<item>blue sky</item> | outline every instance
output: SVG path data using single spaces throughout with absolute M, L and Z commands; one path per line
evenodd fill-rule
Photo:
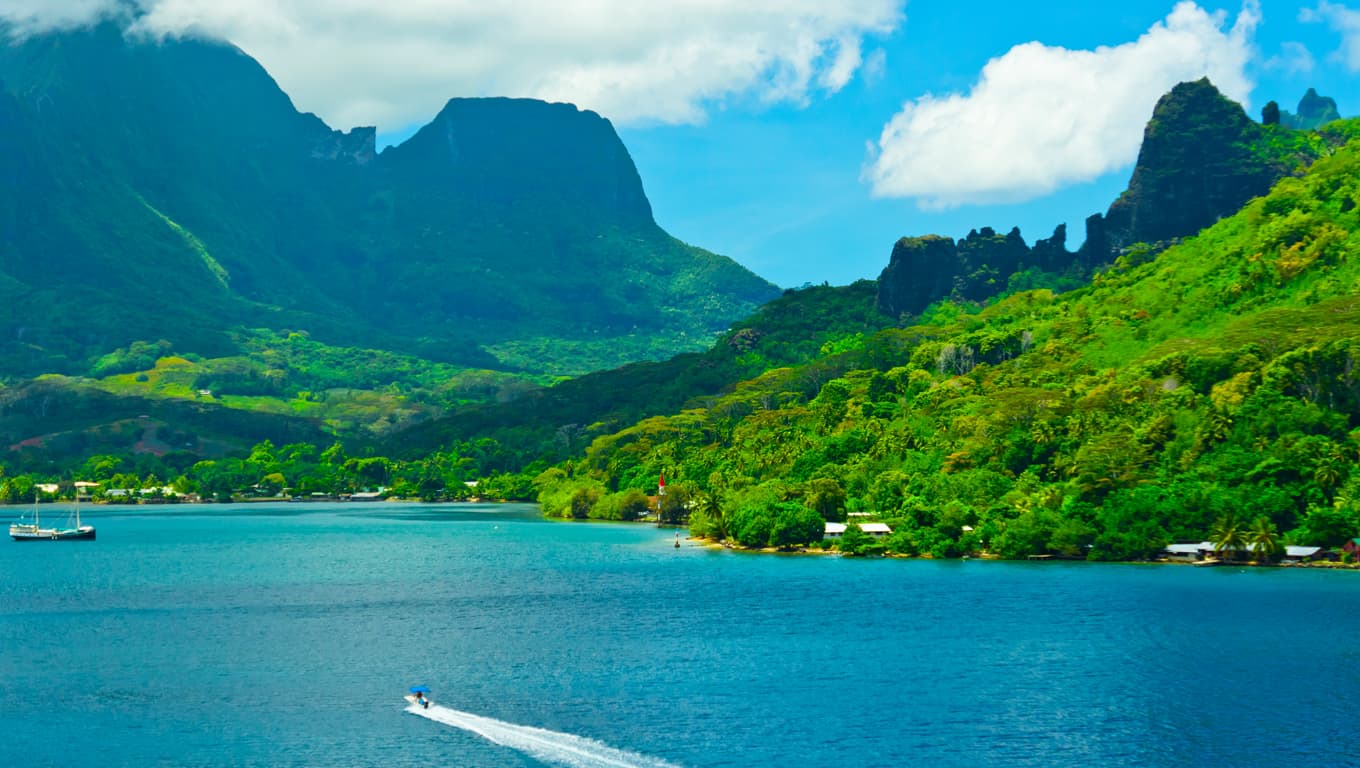
M 610 117 L 634 157 L 659 223 L 683 240 L 731 257 L 782 287 L 877 277 L 900 236 L 936 233 L 960 238 L 974 227 L 1020 228 L 1030 243 L 1066 222 L 1072 248 L 1082 240 L 1086 215 L 1104 210 L 1127 183 L 1143 126 L 1158 96 L 1177 82 L 1207 75 L 1254 116 L 1272 98 L 1291 112 L 1308 86 L 1336 99 L 1343 116 L 1360 115 L 1355 83 L 1360 67 L 1360 0 L 1238 0 L 1232 3 L 1129 0 L 1114 5 L 1064 0 L 1027 4 L 989 0 L 656 0 L 527 0 L 498 4 L 467 0 L 0 0 L 0 18 L 21 32 L 79 25 L 135 10 L 134 33 L 158 36 L 209 35 L 231 40 L 261 62 L 302 110 L 315 112 L 333 126 L 378 125 L 381 144 L 409 136 L 454 96 L 509 95 L 571 102 Z
M 1069 248 L 1083 239 L 1085 216 L 1104 210 L 1127 184 L 1131 163 L 1022 202 L 963 204 L 924 210 L 914 198 L 876 197 L 862 178 L 867 147 L 903 104 L 925 95 L 970 91 L 988 61 L 1029 40 L 1080 50 L 1132 42 L 1172 11 L 1172 3 L 1128 1 L 1113 5 L 1078 2 L 1045 2 L 1042 13 L 1012 3 L 979 2 L 911 3 L 905 24 L 881 42 L 887 58 L 881 79 L 859 78 L 838 93 L 802 107 L 714 111 L 705 125 L 624 127 L 621 132 L 638 165 L 659 222 L 677 237 L 730 256 L 783 287 L 823 281 L 839 284 L 876 275 L 886 265 L 894 242 L 901 236 L 936 233 L 959 238 L 973 228 L 1019 226 L 1028 241 L 1049 236 L 1058 223 L 1068 224 Z M 1317 8 L 1316 4 L 1265 2 L 1254 37 L 1257 55 L 1245 68 L 1251 81 L 1249 114 L 1258 118 L 1260 107 L 1273 99 L 1292 112 L 1308 86 L 1336 99 L 1343 116 L 1360 115 L 1355 72 L 1337 53 L 1344 37 L 1326 24 L 1299 22 L 1300 8 Z M 1298 47 L 1284 43 L 1302 43 L 1314 62 L 1284 61 Z M 1144 122 L 1156 100 L 1143 104 Z

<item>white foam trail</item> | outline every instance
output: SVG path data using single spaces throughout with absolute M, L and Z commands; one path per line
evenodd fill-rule
M 541 761 L 577 768 L 678 768 L 674 765 L 660 759 L 616 748 L 589 738 L 533 727 L 514 724 L 432 704 L 428 709 L 412 705 L 406 711 L 444 724 L 477 734 L 492 742 L 524 753 Z

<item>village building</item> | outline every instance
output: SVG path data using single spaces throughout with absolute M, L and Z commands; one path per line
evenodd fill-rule
M 882 538 L 891 534 L 892 530 L 886 523 L 858 523 L 860 529 L 866 534 L 874 538 Z M 843 523 L 827 522 L 824 529 L 824 539 L 833 540 L 842 538 L 848 526 Z

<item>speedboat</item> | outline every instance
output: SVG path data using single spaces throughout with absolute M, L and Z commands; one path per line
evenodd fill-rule
M 421 685 L 413 686 L 409 689 L 410 693 L 404 696 L 405 701 L 413 705 L 427 709 L 431 706 L 430 690 L 427 686 Z

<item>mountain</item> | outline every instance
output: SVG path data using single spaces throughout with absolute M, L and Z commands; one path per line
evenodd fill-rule
M 1298 104 L 1296 113 L 1292 114 L 1282 110 L 1279 122 L 1286 127 L 1301 130 L 1315 129 L 1341 118 L 1334 98 L 1320 96 L 1314 88 L 1309 88 Z
M 1003 236 L 987 226 L 958 241 L 938 236 L 902 238 L 894 247 L 889 264 L 879 277 L 878 308 L 892 317 L 919 314 L 937 300 L 983 301 L 1009 290 L 1042 287 L 1069 289 L 1082 283 L 1097 269 L 1111 265 L 1119 258 L 1146 260 L 1177 239 L 1187 237 L 1233 213 L 1286 176 L 1299 174 L 1312 162 L 1348 141 L 1351 135 L 1347 129 L 1298 131 L 1280 125 L 1261 125 L 1251 120 L 1239 104 L 1224 97 L 1207 78 L 1179 84 L 1159 99 L 1148 122 L 1129 186 L 1105 211 L 1087 218 L 1085 240 L 1077 253 L 1067 252 L 1065 224 L 1030 248 L 1015 229 Z M 1327 102 L 1310 90 L 1299 109 L 1311 115 L 1326 111 Z
M 950 557 L 981 551 L 1014 559 L 1038 554 L 1111 561 L 1154 557 L 1169 542 L 1248 535 L 1252 541 L 1337 546 L 1360 533 L 1360 476 L 1355 459 L 1360 419 L 1360 146 L 1354 139 L 1207 228 L 1142 262 L 1123 259 L 1101 273 L 1086 287 L 1060 294 L 1044 290 L 1017 293 L 988 305 L 955 305 L 906 327 L 880 330 L 853 348 L 828 349 L 815 361 L 767 372 L 716 398 L 597 437 L 579 459 L 536 477 L 541 496 L 609 509 L 665 473 L 668 494 L 689 499 L 691 531 L 754 547 L 795 545 L 821 534 L 817 525 L 802 525 L 808 509 L 829 520 L 857 511 L 890 524 L 894 535 L 867 550 Z M 1335 124 L 1340 133 L 1360 138 L 1360 119 Z M 947 242 L 922 241 L 947 257 Z
M 1059 225 L 1050 238 L 1037 240 L 1033 248 L 1026 244 L 1017 227 L 1002 236 L 990 227 L 974 230 L 959 241 L 936 235 L 902 238 L 894 245 L 888 266 L 880 274 L 876 304 L 880 312 L 892 318 L 920 313 L 933 302 L 949 297 L 964 301 L 982 301 L 1017 287 L 1027 287 L 1024 272 L 1032 279 L 1049 280 L 1061 273 L 1083 274 L 1083 266 L 1066 247 L 1066 225 Z
M 401 146 L 375 152 L 373 127 L 340 132 L 296 108 L 259 64 L 228 43 L 199 39 L 142 40 L 109 25 L 30 37 L 0 48 L 0 169 L 17 182 L 0 193 L 0 376 L 87 372 L 97 358 L 133 342 L 166 340 L 175 352 L 210 357 L 237 354 L 239 332 L 255 328 L 302 331 L 321 343 L 392 350 L 435 361 L 563 375 L 706 346 L 715 334 L 778 291 L 730 260 L 678 242 L 655 224 L 636 169 L 608 120 L 569 105 L 506 99 L 453 99 L 433 121 Z
M 1145 129 L 1138 160 L 1127 190 L 1111 205 L 1105 216 L 1088 222 L 1088 238 L 1092 249 L 1102 245 L 1111 252 L 1136 242 L 1156 243 L 1191 234 L 1240 208 L 1248 199 L 1265 193 L 1272 183 L 1292 169 L 1252 151 L 1262 143 L 1264 128 L 1248 117 L 1240 105 L 1226 98 L 1206 79 L 1179 84 L 1159 100 Z

